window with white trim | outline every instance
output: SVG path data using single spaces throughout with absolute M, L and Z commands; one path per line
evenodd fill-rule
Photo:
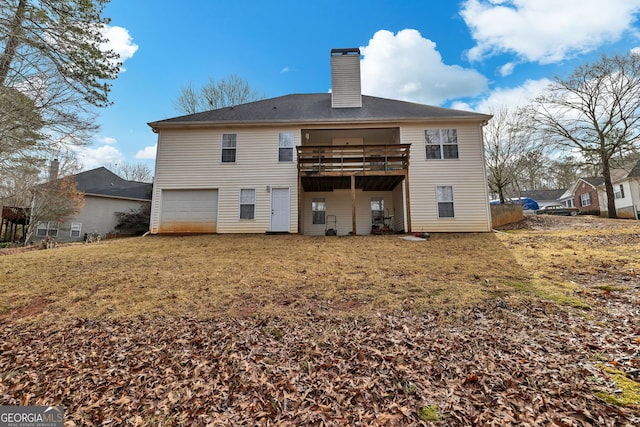
M 36 236 L 41 237 L 47 237 L 45 236 L 53 237 L 57 237 L 58 233 L 59 223 L 51 221 L 47 222 L 38 222 L 36 233 Z
M 326 224 L 326 203 L 324 198 L 318 198 L 312 200 L 312 224 Z
M 425 139 L 426 159 L 459 159 L 458 150 L 457 129 L 425 129 Z
M 70 232 L 70 237 L 80 237 L 81 233 L 82 223 L 71 223 Z
M 240 196 L 240 219 L 246 219 L 251 220 L 255 219 L 255 189 L 241 189 Z
M 581 200 L 581 207 L 583 207 L 591 205 L 592 201 L 591 197 L 591 193 L 588 192 L 586 193 L 581 194 L 580 198 Z
M 290 132 L 280 132 L 279 135 L 278 156 L 279 162 L 292 162 L 293 160 L 294 134 Z
M 620 199 L 625 197 L 623 185 L 621 184 L 618 186 L 614 187 L 614 195 L 615 199 Z
M 236 162 L 237 140 L 237 134 L 222 134 L 222 148 L 221 161 L 225 163 L 232 163 Z
M 437 186 L 436 190 L 437 196 L 438 218 L 454 218 L 454 209 L 453 186 Z

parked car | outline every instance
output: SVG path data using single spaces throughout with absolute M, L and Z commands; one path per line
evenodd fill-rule
M 561 205 L 548 205 L 536 211 L 536 214 L 540 215 L 542 214 L 555 215 L 574 216 L 578 214 L 579 209 L 574 207 L 568 207 Z

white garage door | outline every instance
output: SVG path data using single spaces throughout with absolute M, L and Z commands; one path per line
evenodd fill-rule
M 217 208 L 218 194 L 217 190 L 208 189 L 204 190 L 163 190 L 161 199 L 162 207 L 160 221 L 159 233 L 215 233 L 217 222 Z

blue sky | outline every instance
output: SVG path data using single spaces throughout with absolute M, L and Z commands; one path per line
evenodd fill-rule
M 321 93 L 330 90 L 329 54 L 332 48 L 360 47 L 363 94 L 483 112 L 502 106 L 522 105 L 542 91 L 553 77 L 568 75 L 577 65 L 597 59 L 603 54 L 627 53 L 640 47 L 640 0 L 450 0 L 349 0 L 335 1 L 189 0 L 182 2 L 163 0 L 112 0 L 104 14 L 113 20 L 106 30 L 110 47 L 120 53 L 124 65 L 118 79 L 112 82 L 112 106 L 98 111 L 100 128 L 90 147 L 80 150 L 79 157 L 85 169 L 122 162 L 154 164 L 156 136 L 145 123 L 180 115 L 174 104 L 182 88 L 190 83 L 197 87 L 212 78 L 221 79 L 235 73 L 248 82 L 251 87 L 272 97 L 293 93 Z

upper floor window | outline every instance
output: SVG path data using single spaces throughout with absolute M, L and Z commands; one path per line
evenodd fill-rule
M 255 219 L 255 189 L 241 189 L 240 198 L 240 219 Z
M 437 196 L 438 218 L 454 218 L 454 209 L 453 186 L 437 186 Z
M 458 159 L 458 150 L 457 129 L 427 129 L 425 132 L 425 137 L 426 159 Z
M 279 133 L 279 143 L 278 150 L 279 162 L 293 162 L 293 157 L 294 137 L 293 133 L 287 132 Z
M 236 160 L 237 138 L 237 134 L 222 134 L 222 162 L 235 162 Z
M 588 192 L 586 193 L 581 194 L 580 198 L 581 200 L 581 205 L 582 207 L 591 205 L 592 202 L 591 197 L 591 193 Z
M 625 197 L 624 193 L 624 189 L 622 184 L 621 184 L 618 186 L 614 187 L 614 195 L 615 199 L 620 199 Z

